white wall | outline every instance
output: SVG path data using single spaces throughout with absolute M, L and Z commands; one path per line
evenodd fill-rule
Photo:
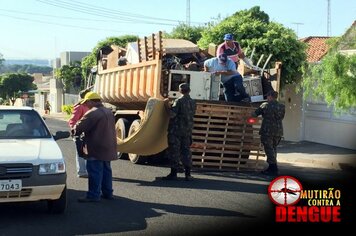
M 286 112 L 285 117 L 283 121 L 284 135 L 284 140 L 297 142 L 303 140 L 303 107 L 302 94 L 301 92 L 297 93 L 295 85 L 286 85 L 281 95 L 283 95 L 283 102 L 285 105 Z
M 356 110 L 351 110 L 347 113 L 339 114 L 334 111 L 333 107 L 328 107 L 324 102 L 319 102 L 305 101 L 304 108 L 304 140 L 320 143 L 341 147 L 356 150 Z
M 330 120 L 323 120 L 316 118 L 307 118 L 305 122 L 305 140 L 320 143 L 351 149 L 356 150 L 356 124 L 349 123 L 343 122 L 337 122 Z
M 339 114 L 334 111 L 333 107 L 328 107 L 326 103 L 321 101 L 313 101 L 311 100 L 303 101 L 302 92 L 296 93 L 296 85 L 286 85 L 284 89 L 281 93 L 281 102 L 285 104 L 286 110 L 286 114 L 283 121 L 284 133 L 284 140 L 297 142 L 302 140 L 325 144 L 340 147 L 356 150 L 356 110 L 351 110 L 347 113 Z
M 52 107 L 52 111 L 50 111 L 56 113 L 58 112 L 62 112 L 61 107 L 63 103 L 63 91 L 62 86 L 60 81 L 54 78 L 50 79 L 50 91 L 48 99 Z

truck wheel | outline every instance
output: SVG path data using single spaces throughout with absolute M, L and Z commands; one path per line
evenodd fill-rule
M 59 214 L 64 212 L 66 208 L 67 204 L 67 188 L 66 185 L 59 199 L 53 200 L 48 200 L 47 203 L 48 212 L 54 214 Z
M 129 153 L 128 156 L 131 162 L 135 164 L 138 164 L 143 162 L 144 157 L 141 156 L 137 154 L 131 153 Z M 132 123 L 129 130 L 128 135 L 129 136 L 136 132 L 138 129 L 140 125 L 140 121 L 141 120 L 137 119 L 132 122 Z
M 116 135 L 117 143 L 121 140 L 125 139 L 128 135 L 127 135 L 129 131 L 129 122 L 127 119 L 123 118 L 119 118 L 116 123 L 115 127 L 116 131 Z M 128 157 L 128 154 L 126 153 L 117 152 L 117 157 L 120 159 L 124 159 Z

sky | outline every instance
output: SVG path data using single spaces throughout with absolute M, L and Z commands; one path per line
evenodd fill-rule
M 269 15 L 271 21 L 277 22 L 295 31 L 299 38 L 311 36 L 328 36 L 328 20 L 330 20 L 330 36 L 342 36 L 356 19 L 356 0 L 330 0 L 330 11 L 328 11 L 328 0 L 194 0 L 174 0 L 169 1 L 155 0 L 136 0 L 132 1 L 112 0 L 0 0 L 0 20 L 1 24 L 0 43 L 0 51 L 4 59 L 46 59 L 50 60 L 60 56 L 61 51 L 87 51 L 91 52 L 98 42 L 104 40 L 108 37 L 117 37 L 129 34 L 141 37 L 150 35 L 159 31 L 171 32 L 174 27 L 181 23 L 187 23 L 189 18 L 191 26 L 196 26 L 230 16 L 236 12 L 258 6 L 263 11 Z

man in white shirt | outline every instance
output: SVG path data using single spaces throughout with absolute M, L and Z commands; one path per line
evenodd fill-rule
M 210 72 L 215 75 L 221 76 L 221 82 L 224 88 L 224 92 L 225 100 L 229 102 L 241 102 L 239 101 L 250 102 L 250 97 L 246 92 L 242 82 L 242 77 L 236 69 L 235 63 L 227 56 L 228 55 L 224 53 L 219 56 L 209 59 L 204 62 L 204 71 Z

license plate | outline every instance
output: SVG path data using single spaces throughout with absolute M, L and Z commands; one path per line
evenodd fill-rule
M 0 180 L 0 192 L 13 191 L 20 191 L 22 188 L 22 181 L 20 180 Z

